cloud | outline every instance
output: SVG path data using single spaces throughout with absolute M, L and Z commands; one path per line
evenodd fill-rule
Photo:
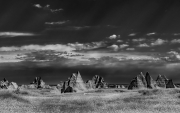
M 117 42 L 123 42 L 123 40 L 117 40 Z
M 177 36 L 179 36 L 180 34 L 180 33 L 175 33 L 172 35 Z
M 39 4 L 34 4 L 33 6 L 37 8 L 44 8 Z
M 45 22 L 45 24 L 52 25 L 59 25 L 64 24 L 70 21 L 68 20 L 64 21 L 60 21 L 56 22 Z
M 162 45 L 168 41 L 166 40 L 165 40 L 158 38 L 158 39 L 150 44 L 153 46 Z
M 180 43 L 180 39 L 174 39 L 170 41 L 172 42 L 170 43 Z
M 106 47 L 109 48 L 110 48 L 114 50 L 115 51 L 117 51 L 119 49 L 118 45 L 113 44 L 113 45 Z
M 141 38 L 137 39 L 132 39 L 133 42 L 141 42 L 147 40 L 144 38 Z
M 18 32 L 0 32 L 0 37 L 11 37 L 24 36 L 35 36 L 37 34 L 32 33 Z
M 127 36 L 136 36 L 136 33 L 132 33 Z
M 60 44 L 54 44 L 52 45 L 26 45 L 18 47 L 17 46 L 5 47 L 0 47 L 0 51 L 17 51 L 28 50 L 26 51 L 31 50 L 48 50 L 63 51 L 72 51 L 76 49 L 69 46 Z
M 51 12 L 55 13 L 63 10 L 62 8 L 58 9 L 51 9 Z
M 178 52 L 174 51 L 171 51 L 167 53 L 171 55 L 168 57 L 172 60 L 178 60 L 176 59 L 180 60 L 180 54 Z
M 154 35 L 157 33 L 153 32 L 152 33 L 148 33 L 145 35 L 149 36 Z
M 37 8 L 47 10 L 53 13 L 54 13 L 64 10 L 62 8 L 56 9 L 51 9 L 49 4 L 45 5 L 44 7 L 39 4 L 34 4 L 33 6 Z
M 120 35 L 116 35 L 114 34 L 110 36 L 109 35 L 108 39 L 115 39 L 120 38 Z
M 127 44 L 123 44 L 118 47 L 120 48 L 124 48 L 130 46 Z
M 136 49 L 134 48 L 128 48 L 125 50 L 129 50 L 132 51 Z
M 140 44 L 136 47 L 151 47 L 145 43 L 141 44 Z
M 104 41 L 100 41 L 98 42 L 84 43 L 77 43 L 79 42 L 73 43 L 68 43 L 67 45 L 76 49 L 77 50 L 82 50 L 89 49 L 93 49 L 102 47 L 106 46 L 106 42 Z

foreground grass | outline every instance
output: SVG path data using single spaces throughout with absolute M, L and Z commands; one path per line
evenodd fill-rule
M 34 113 L 34 112 L 41 113 L 96 113 L 176 113 L 180 111 L 180 89 L 168 89 L 138 90 L 130 91 L 123 89 L 101 89 L 99 90 L 91 91 L 83 93 L 65 94 L 58 94 L 60 93 L 55 94 L 48 90 L 24 90 L 17 92 L 12 92 L 0 91 L 0 108 L 4 112 L 11 111 L 9 112 L 27 113 L 25 112 Z M 2 108 L 7 105 L 6 109 Z

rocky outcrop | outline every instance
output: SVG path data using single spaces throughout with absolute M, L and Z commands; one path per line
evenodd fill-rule
M 156 83 L 155 82 L 147 71 L 146 76 L 143 76 L 145 75 L 141 72 L 138 76 L 137 74 L 137 78 L 136 76 L 131 82 L 128 87 L 128 89 L 135 89 L 150 88 L 151 89 L 156 87 Z
M 137 77 L 133 79 L 132 79 L 128 87 L 129 90 L 131 90 L 135 88 L 137 88 Z
M 7 81 L 5 78 L 1 81 L 0 82 L 0 87 L 3 89 L 7 89 L 9 85 L 8 79 Z
M 64 82 L 62 81 L 61 80 L 59 84 L 57 84 L 57 88 L 60 89 L 64 88 L 63 87 Z
M 0 83 L 0 88 L 3 89 L 14 90 L 18 89 L 18 87 L 17 83 L 13 82 L 7 82 L 9 81 L 4 78 Z
M 95 75 L 92 79 L 92 84 L 93 88 L 92 86 L 93 90 L 95 88 L 105 88 L 107 85 L 104 80 L 104 78 L 97 75 Z
M 68 81 L 65 81 L 61 90 L 62 94 L 64 91 L 64 93 L 71 92 L 78 92 L 87 90 L 86 86 L 83 80 L 79 71 L 77 73 L 73 73 L 69 79 Z
M 88 80 L 87 82 L 86 80 L 86 88 L 89 89 L 93 89 L 94 87 L 93 82 L 92 84 L 92 80 Z
M 18 87 L 17 83 L 13 82 L 12 82 L 10 83 L 9 84 L 8 89 L 10 90 L 14 90 L 18 89 Z
M 170 80 L 168 80 L 166 84 L 166 88 L 175 88 L 175 86 L 171 78 Z
M 137 87 L 141 89 L 141 88 L 145 88 L 147 85 L 147 83 L 143 73 L 142 72 L 136 77 L 137 83 Z
M 156 78 L 156 83 L 158 87 L 165 88 L 166 88 L 166 84 L 168 80 L 166 77 L 167 76 L 162 75 L 158 75 L 157 80 Z
M 40 78 L 42 77 L 35 77 L 34 81 L 30 84 L 32 85 L 29 85 L 29 88 L 45 88 L 45 82 Z
M 156 83 L 157 81 L 157 86 L 161 88 L 175 88 L 175 86 L 172 80 L 173 79 L 166 79 L 168 78 L 164 75 L 159 75 L 157 78 Z
M 155 81 L 153 79 L 148 72 L 147 72 L 145 77 L 147 85 L 147 88 L 152 89 L 157 87 L 155 86 L 157 86 Z
M 167 77 L 163 75 L 158 75 L 157 79 L 156 80 L 155 82 L 148 72 L 147 71 L 145 78 L 142 72 L 139 74 L 139 75 L 132 80 L 128 87 L 128 89 L 137 89 L 146 88 L 151 89 L 160 87 L 161 88 L 175 88 L 175 86 L 172 80 L 167 79 Z

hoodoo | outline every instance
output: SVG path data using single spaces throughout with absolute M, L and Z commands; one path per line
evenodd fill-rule
M 151 89 L 159 87 L 162 88 L 175 88 L 175 86 L 172 80 L 173 79 L 167 79 L 167 77 L 163 75 L 158 75 L 158 76 L 155 82 L 148 72 L 147 71 L 145 78 L 142 72 L 140 74 L 131 81 L 128 87 L 128 89 L 137 89 L 146 88 Z
M 77 73 L 73 73 L 69 79 L 68 81 L 64 82 L 63 87 L 61 91 L 62 92 L 66 93 L 67 92 L 75 92 L 86 91 L 87 89 L 85 84 L 83 80 L 79 71 Z
M 145 78 L 144 75 L 142 72 L 134 78 L 130 83 L 128 87 L 128 89 L 138 89 L 147 88 L 151 89 L 156 87 L 156 83 L 155 82 L 152 78 L 148 72 L 147 71 Z

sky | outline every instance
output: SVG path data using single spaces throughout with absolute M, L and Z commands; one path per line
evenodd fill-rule
M 180 28 L 180 1 L 176 0 L 25 0 L 19 0 L 17 1 L 11 0 L 0 1 L 0 79 L 6 78 L 10 81 L 16 82 L 20 84 L 27 84 L 32 82 L 35 76 L 41 76 L 44 81 L 48 84 L 56 84 L 67 79 L 73 73 L 79 71 L 81 74 L 84 81 L 91 79 L 95 75 L 99 75 L 103 77 L 107 83 L 118 83 L 123 84 L 128 83 L 137 75 L 141 72 L 145 73 L 148 72 L 156 80 L 158 74 L 165 75 L 176 83 L 180 83 Z

